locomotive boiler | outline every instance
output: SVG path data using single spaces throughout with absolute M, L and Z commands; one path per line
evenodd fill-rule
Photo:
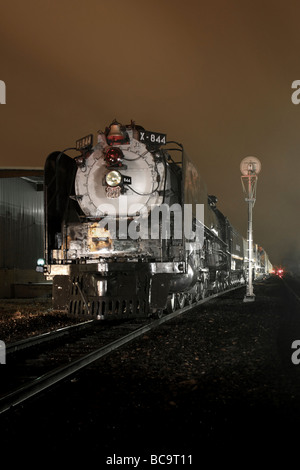
M 110 315 L 139 314 L 144 315 L 155 314 L 159 316 L 166 311 L 170 311 L 204 297 L 210 292 L 217 292 L 237 283 L 245 282 L 245 255 L 244 240 L 217 207 L 217 198 L 208 194 L 206 186 L 197 167 L 187 156 L 181 144 L 167 141 L 165 134 L 148 131 L 132 122 L 124 126 L 115 120 L 103 132 L 99 130 L 97 142 L 94 146 L 90 135 L 76 142 L 77 157 L 71 158 L 64 150 L 51 153 L 46 160 L 44 176 L 45 200 L 45 260 L 44 273 L 47 279 L 53 281 L 53 308 L 75 314 L 104 318 Z M 179 157 L 172 157 L 173 149 Z

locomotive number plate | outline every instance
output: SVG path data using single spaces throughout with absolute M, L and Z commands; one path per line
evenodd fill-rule
M 159 133 L 155 132 L 145 131 L 140 131 L 140 141 L 144 143 L 151 143 L 154 145 L 159 145 L 166 144 L 166 134 Z
M 80 150 L 87 149 L 93 145 L 93 136 L 94 135 L 90 134 L 89 135 L 82 138 L 76 141 L 76 150 Z
M 132 180 L 130 176 L 123 176 L 123 183 L 127 184 L 131 184 L 132 182 Z

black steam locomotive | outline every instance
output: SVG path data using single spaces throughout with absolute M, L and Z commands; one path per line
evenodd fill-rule
M 76 142 L 77 156 L 73 159 L 64 152 L 52 152 L 45 162 L 45 260 L 44 273 L 48 281 L 53 279 L 53 308 L 75 314 L 104 318 L 110 315 L 139 314 L 143 315 L 158 314 L 176 309 L 205 297 L 211 292 L 218 292 L 230 286 L 246 282 L 247 241 L 238 233 L 223 214 L 218 210 L 216 197 L 207 194 L 206 186 L 193 162 L 188 158 L 181 144 L 167 141 L 165 134 L 148 131 L 134 123 L 124 126 L 115 120 L 103 132 L 99 130 L 97 144 L 93 146 L 93 135 L 88 136 Z M 253 259 L 256 273 L 261 275 L 269 273 L 271 266 L 267 255 L 262 248 L 254 245 Z

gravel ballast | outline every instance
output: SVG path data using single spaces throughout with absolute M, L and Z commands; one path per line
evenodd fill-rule
M 261 283 L 255 283 L 255 302 L 243 303 L 245 288 L 237 289 L 164 324 L 93 365 L 48 394 L 34 400 L 23 408 L 17 408 L 3 416 L 6 448 L 16 441 L 23 446 L 36 445 L 45 452 L 71 453 L 96 455 L 99 466 L 109 465 L 110 456 L 141 456 L 139 469 L 149 465 L 148 455 L 192 455 L 194 465 L 204 469 L 203 461 L 220 464 L 229 463 L 240 469 L 251 462 L 276 462 L 279 457 L 291 458 L 298 445 L 298 429 L 300 421 L 300 367 L 292 363 L 292 342 L 300 338 L 300 304 L 290 296 L 281 280 L 273 277 Z

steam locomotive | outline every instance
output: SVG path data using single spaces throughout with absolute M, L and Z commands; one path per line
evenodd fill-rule
M 51 153 L 46 160 L 44 173 L 45 209 L 45 264 L 43 269 L 47 280 L 53 280 L 53 308 L 77 315 L 89 315 L 100 319 L 112 315 L 161 315 L 203 298 L 213 292 L 217 292 L 246 281 L 247 272 L 247 242 L 217 208 L 217 198 L 207 193 L 206 185 L 194 163 L 190 160 L 181 144 L 167 139 L 165 134 L 148 131 L 132 122 L 124 126 L 115 120 L 103 131 L 98 131 L 97 143 L 93 147 L 93 134 L 76 141 L 77 156 L 72 158 L 65 153 L 70 149 Z M 271 263 L 263 248 L 254 245 L 253 257 L 256 277 L 268 274 L 271 268 Z

